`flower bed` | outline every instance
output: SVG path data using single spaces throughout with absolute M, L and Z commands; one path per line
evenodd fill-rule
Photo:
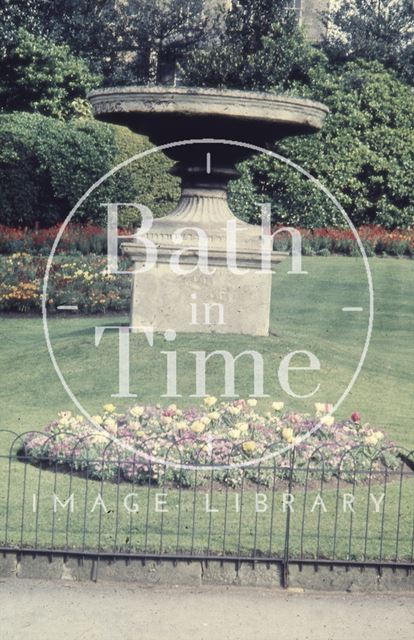
M 414 229 L 404 229 L 386 230 L 382 226 L 362 226 L 357 230 L 360 239 L 368 256 L 380 255 L 403 256 L 414 257 Z M 315 229 L 299 229 L 302 239 L 302 252 L 306 255 L 324 255 L 337 254 L 357 256 L 361 255 L 359 247 L 351 229 L 317 228 Z M 288 233 L 280 232 L 275 236 L 274 245 L 275 250 L 288 250 L 290 246 L 290 238 Z M 273 233 L 282 227 L 277 226 L 273 228 Z
M 217 398 L 207 397 L 201 407 L 180 410 L 174 404 L 164 408 L 157 406 L 133 406 L 125 414 L 118 414 L 114 405 L 105 405 L 102 415 L 93 416 L 95 426 L 82 417 L 64 412 L 41 433 L 36 432 L 25 435 L 24 453 L 31 462 L 58 465 L 86 474 L 89 478 L 133 482 L 138 484 L 167 482 L 184 487 L 205 484 L 213 480 L 228 486 L 238 486 L 243 478 L 268 487 L 275 477 L 286 481 L 292 462 L 292 450 L 294 450 L 294 470 L 293 481 L 300 483 L 311 473 L 326 481 L 335 476 L 353 482 L 365 480 L 377 471 L 398 467 L 398 459 L 391 443 L 385 443 L 384 433 L 361 423 L 359 414 L 354 413 L 350 420 L 340 422 L 325 413 L 330 410 L 330 406 L 317 404 L 315 416 L 283 412 L 283 402 L 274 402 L 272 411 L 263 416 L 258 415 L 255 410 L 256 400 L 238 400 L 231 403 L 218 403 Z
M 358 233 L 368 255 L 414 256 L 414 229 L 402 229 L 388 230 L 382 227 L 373 225 L 360 227 Z M 317 229 L 300 229 L 303 241 L 303 252 L 308 255 L 326 255 L 331 254 L 360 255 L 359 248 L 350 229 L 323 228 Z M 60 226 L 56 226 L 46 229 L 19 229 L 11 228 L 0 225 L 0 254 L 12 254 L 17 252 L 49 254 Z M 107 231 L 99 226 L 70 224 L 65 231 L 58 246 L 58 252 L 65 253 L 79 252 L 85 255 L 90 253 L 101 254 L 106 253 L 107 241 Z M 276 250 L 287 250 L 290 246 L 290 240 L 288 234 L 280 234 L 275 237 L 274 245 Z M 127 231 L 119 231 L 120 235 L 129 233 Z M 276 226 L 273 231 L 281 227 Z
M 50 251 L 61 226 L 60 224 L 45 229 L 15 228 L 0 225 L 0 254 L 28 253 L 49 255 Z M 106 253 L 107 239 L 107 230 L 95 225 L 83 225 L 71 224 L 65 229 L 57 249 L 57 253 L 78 253 L 87 254 L 92 253 L 101 254 Z M 128 232 L 120 231 L 120 234 Z
M 106 270 L 107 262 L 105 257 L 92 254 L 88 256 L 56 256 L 50 272 L 47 304 L 50 312 L 54 313 L 59 305 L 77 305 L 81 312 L 92 313 L 127 311 L 129 306 L 130 286 L 130 277 L 109 275 Z M 19 253 L 9 256 L 0 256 L 0 311 L 15 312 L 40 311 L 44 278 L 47 260 L 46 256 L 35 256 L 24 253 Z M 127 269 L 128 262 L 120 259 L 120 269 Z
M 78 305 L 80 311 L 90 313 L 113 311 L 129 311 L 130 280 L 122 276 L 116 277 L 106 274 L 106 231 L 100 227 L 71 225 L 63 236 L 51 270 L 48 303 L 50 311 L 54 312 L 59 305 Z M 0 225 L 0 252 L 8 255 L 0 255 L 0 311 L 24 312 L 41 310 L 42 282 L 46 267 L 47 256 L 58 231 L 58 227 L 36 230 L 6 228 Z M 349 229 L 301 229 L 303 253 L 310 255 L 328 255 L 332 253 L 351 255 L 360 255 L 354 236 Z M 389 231 L 379 227 L 361 227 L 358 231 L 368 255 L 383 254 L 412 257 L 414 253 L 414 230 L 399 230 Z M 281 232 L 275 236 L 274 245 L 276 250 L 288 250 L 290 246 L 290 234 Z M 120 258 L 121 269 L 127 270 L 129 262 Z

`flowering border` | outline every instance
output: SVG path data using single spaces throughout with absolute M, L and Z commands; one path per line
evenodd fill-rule
M 42 433 L 34 432 L 26 435 L 24 441 L 24 455 L 32 462 L 69 467 L 92 479 L 131 482 L 139 484 L 170 482 L 174 485 L 186 487 L 206 484 L 213 480 L 228 486 L 236 487 L 245 479 L 267 487 L 276 473 L 274 461 L 260 463 L 261 458 L 271 453 L 276 461 L 279 479 L 286 479 L 294 451 L 296 472 L 308 468 L 311 462 L 322 467 L 322 479 L 326 481 L 337 475 L 340 467 L 341 478 L 353 482 L 358 481 L 354 473 L 356 461 L 360 470 L 378 471 L 397 468 L 399 461 L 394 445 L 386 442 L 383 432 L 361 423 L 361 416 L 355 411 L 350 420 L 340 421 L 329 415 L 330 405 L 315 403 L 316 416 L 284 411 L 284 402 L 273 402 L 271 411 L 262 416 L 256 413 L 256 399 L 221 402 L 208 395 L 201 406 L 180 410 L 174 403 L 167 407 L 134 405 L 124 413 L 117 413 L 114 404 L 104 405 L 102 415 L 93 416 L 94 423 L 100 425 L 99 430 L 83 417 L 64 411 Z M 256 465 L 242 466 L 252 458 L 259 461 Z M 346 452 L 354 452 L 347 462 L 343 462 Z M 300 473 L 296 473 L 292 481 L 301 482 Z M 309 437 L 305 437 L 317 424 L 321 427 L 314 430 Z

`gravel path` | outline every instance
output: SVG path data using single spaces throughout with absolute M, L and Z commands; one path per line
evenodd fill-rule
M 118 640 L 160 640 L 164 638 L 168 640 L 348 640 L 359 637 L 363 640 L 412 640 L 414 636 L 414 597 L 407 595 L 379 595 L 290 593 L 233 587 L 173 588 L 149 588 L 107 583 L 88 584 L 16 579 L 0 581 L 0 637 L 4 640 Z

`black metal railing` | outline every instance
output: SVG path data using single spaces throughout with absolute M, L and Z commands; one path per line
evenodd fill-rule
M 287 568 L 289 562 L 311 562 L 366 565 L 370 564 L 414 567 L 414 455 L 402 449 L 357 447 L 343 452 L 335 465 L 327 464 L 329 445 L 320 445 L 304 465 L 292 449 L 285 460 L 264 457 L 262 462 L 242 470 L 219 470 L 200 464 L 187 469 L 180 466 L 175 448 L 168 465 L 151 462 L 139 451 L 126 466 L 117 448 L 108 443 L 99 458 L 89 458 L 81 464 L 78 456 L 71 454 L 52 459 L 51 455 L 33 457 L 24 447 L 26 435 L 3 430 L 0 434 L 0 550 L 64 551 L 78 554 L 201 559 L 226 559 L 279 561 Z

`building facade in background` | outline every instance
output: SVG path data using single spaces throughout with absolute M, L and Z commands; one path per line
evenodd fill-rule
M 326 28 L 323 24 L 321 13 L 327 12 L 331 4 L 331 0 L 292 0 L 294 7 L 298 14 L 299 23 L 305 27 L 309 40 L 316 42 L 320 40 L 326 32 Z

